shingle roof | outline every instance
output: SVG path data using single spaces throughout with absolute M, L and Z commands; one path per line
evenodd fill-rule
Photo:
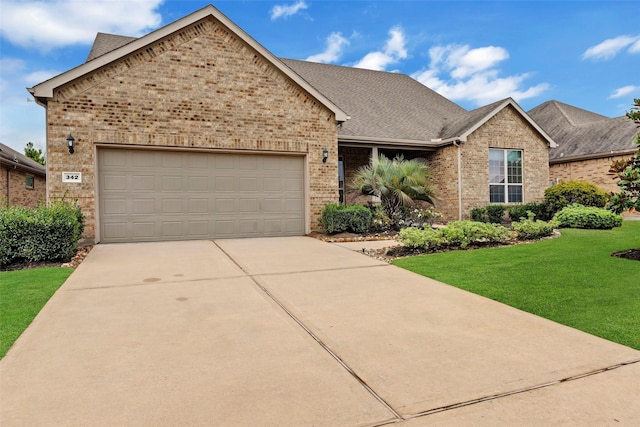
M 610 118 L 553 100 L 544 103 L 529 111 L 529 115 L 558 143 L 558 147 L 550 151 L 550 159 L 559 161 L 563 159 L 570 158 L 594 156 L 623 152 L 630 152 L 635 149 L 634 140 L 637 132 L 636 125 L 630 120 L 624 116 L 615 118 Z
M 380 142 L 390 144 L 414 144 L 439 146 L 442 140 L 454 140 L 466 136 L 494 114 L 496 110 L 510 104 L 515 107 L 521 114 L 526 115 L 510 98 L 470 111 L 466 110 L 405 74 L 378 71 L 289 59 L 281 59 L 282 62 L 329 100 L 350 116 L 350 120 L 344 122 L 339 130 L 339 138 L 343 141 Z M 135 38 L 102 33 L 98 33 L 86 62 L 97 58 L 132 42 Z
M 0 143 L 0 162 L 1 164 L 25 170 L 42 176 L 46 176 L 46 169 L 44 166 L 7 146 L 4 144 Z
M 343 124 L 338 137 L 350 137 L 377 138 L 383 140 L 407 140 L 429 142 L 434 139 L 443 137 L 442 133 L 447 123 L 458 120 L 467 114 L 466 110 L 406 75 L 402 74 L 377 71 L 288 59 L 283 59 L 283 62 L 350 115 L 351 119 Z
M 98 33 L 95 39 L 86 61 L 87 62 L 112 51 L 125 45 L 137 39 L 135 37 L 131 37 L 102 33 Z

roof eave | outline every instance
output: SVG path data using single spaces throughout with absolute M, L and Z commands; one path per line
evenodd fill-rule
M 388 138 L 361 136 L 352 136 L 338 135 L 338 143 L 350 143 L 361 144 L 401 146 L 406 146 L 418 148 L 422 147 L 425 148 L 438 148 L 461 141 L 459 137 L 444 139 L 433 139 L 428 141 L 422 140 Z
M 583 155 L 563 157 L 549 160 L 549 164 L 557 164 L 568 163 L 577 161 L 591 160 L 618 156 L 633 155 L 638 149 L 627 149 L 629 150 L 624 150 L 604 152 L 587 154 Z
M 45 81 L 28 89 L 35 99 L 49 99 L 53 97 L 54 89 L 83 76 L 144 47 L 183 28 L 207 17 L 212 16 L 228 28 L 239 37 L 266 58 L 275 66 L 335 114 L 336 122 L 344 122 L 350 117 L 336 105 L 319 92 L 249 35 L 213 6 L 209 5 L 189 15 L 135 40 L 121 47 Z M 47 104 L 39 101 L 40 106 Z

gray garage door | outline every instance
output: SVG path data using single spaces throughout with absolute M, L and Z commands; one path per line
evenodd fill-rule
M 246 154 L 215 154 L 199 152 L 165 151 L 103 148 L 98 150 L 99 168 L 99 199 L 100 233 L 102 242 L 126 242 L 301 235 L 305 232 L 304 189 L 304 162 L 302 157 Z

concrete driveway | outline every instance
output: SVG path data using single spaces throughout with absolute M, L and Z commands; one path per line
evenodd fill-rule
M 480 425 L 640 425 L 640 352 L 557 324 L 375 260 L 344 247 L 304 237 L 283 238 L 98 245 L 49 302 L 0 363 L 0 423 L 3 427 L 48 425 L 135 426 L 186 425 L 279 426 Z

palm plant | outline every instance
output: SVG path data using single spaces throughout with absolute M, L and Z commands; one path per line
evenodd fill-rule
M 361 167 L 355 175 L 352 182 L 352 189 L 378 197 L 384 210 L 390 217 L 402 207 L 412 205 L 414 200 L 421 200 L 433 203 L 435 199 L 433 189 L 430 182 L 431 170 L 424 161 L 419 159 L 405 160 L 401 155 L 391 160 L 381 154 L 378 158 L 372 158 L 369 165 Z

